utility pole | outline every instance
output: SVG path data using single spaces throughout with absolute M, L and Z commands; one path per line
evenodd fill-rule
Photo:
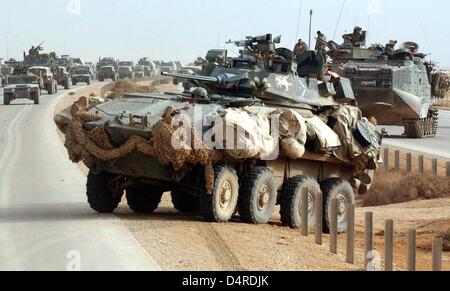
M 312 29 L 312 23 L 313 11 L 311 8 L 310 13 L 310 18 L 309 33 L 309 41 L 308 50 L 311 50 L 311 45 Z

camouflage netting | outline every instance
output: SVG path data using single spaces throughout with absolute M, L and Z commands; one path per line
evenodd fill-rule
M 59 128 L 64 131 L 66 138 L 65 146 L 68 150 L 70 159 L 75 163 L 83 161 L 88 168 L 95 168 L 94 159 L 105 161 L 110 161 L 124 158 L 136 151 L 148 156 L 156 158 L 162 165 L 171 165 L 175 171 L 179 171 L 188 164 L 195 165 L 202 164 L 205 168 L 205 178 L 208 191 L 212 191 L 214 180 L 213 164 L 221 159 L 218 153 L 207 149 L 197 134 L 193 130 L 192 134 L 193 138 L 191 146 L 186 145 L 182 135 L 177 135 L 177 128 L 171 127 L 172 121 L 170 117 L 164 118 L 152 128 L 153 136 L 150 141 L 138 136 L 133 136 L 125 143 L 118 148 L 114 148 L 109 139 L 104 127 L 98 127 L 89 131 L 83 127 L 83 122 L 99 120 L 103 117 L 99 114 L 86 112 L 89 106 L 88 98 L 82 97 L 79 101 L 74 104 L 71 109 L 72 114 L 72 120 L 54 118 Z M 181 145 L 180 149 L 175 149 L 172 145 L 172 140 L 174 136 Z M 194 150 L 194 148 L 199 148 L 199 150 Z

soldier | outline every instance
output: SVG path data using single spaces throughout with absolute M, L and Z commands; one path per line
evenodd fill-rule
M 201 87 L 197 87 L 192 91 L 192 95 L 193 103 L 200 104 L 204 103 L 208 101 L 209 101 L 208 93 L 206 89 Z
M 295 46 L 293 51 L 295 56 L 297 57 L 306 52 L 307 50 L 307 44 L 301 39 L 299 39 L 297 44 Z
M 320 54 L 324 54 L 325 52 L 325 48 L 327 45 L 327 39 L 325 35 L 319 31 L 317 33 L 316 47 L 315 48 L 316 52 Z
M 345 43 L 349 43 L 353 45 L 355 47 L 360 47 L 364 41 L 362 31 L 363 31 L 362 27 L 356 26 L 352 34 L 346 34 L 343 36 L 344 40 Z
M 391 57 L 393 54 L 395 50 L 395 45 L 396 47 L 397 41 L 395 40 L 390 40 L 388 44 L 386 44 L 385 49 L 385 54 L 389 57 Z

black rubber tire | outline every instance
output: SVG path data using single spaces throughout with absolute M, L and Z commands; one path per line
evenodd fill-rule
M 182 213 L 199 213 L 200 211 L 200 200 L 199 198 L 184 192 L 180 190 L 175 190 L 171 192 L 172 202 L 176 210 Z
M 250 169 L 243 181 L 242 180 L 239 197 L 239 213 L 242 221 L 251 224 L 267 224 L 272 216 L 276 206 L 278 196 L 277 181 L 273 173 L 270 169 L 263 167 L 255 167 Z M 264 205 L 258 205 L 262 201 L 259 195 L 266 186 L 269 197 L 265 197 Z
M 10 105 L 11 100 L 10 95 L 10 94 L 5 93 L 3 97 L 4 105 Z
M 40 98 L 39 93 L 35 93 L 34 95 L 33 93 L 33 100 L 35 105 L 38 105 L 40 102 Z
M 344 206 L 344 213 L 338 212 L 338 225 L 337 229 L 338 233 L 345 233 L 347 230 L 347 218 L 345 214 L 347 213 L 347 204 L 355 204 L 355 198 L 354 189 L 348 181 L 338 178 L 331 178 L 323 181 L 321 185 L 321 189 L 323 193 L 324 203 L 323 228 L 324 233 L 330 233 L 330 221 L 331 201 L 334 197 L 338 199 L 338 209 L 342 203 Z M 342 197 L 345 201 L 341 200 Z
M 214 166 L 214 184 L 212 193 L 207 193 L 205 185 L 202 188 L 200 196 L 200 208 L 202 216 L 204 217 L 206 221 L 224 223 L 230 220 L 236 211 L 239 197 L 239 180 L 236 172 L 232 167 L 226 166 Z M 221 189 L 226 183 L 231 188 L 229 201 L 228 205 L 221 207 L 220 203 Z
M 72 85 L 75 86 L 77 85 L 77 82 L 76 81 L 72 81 Z
M 102 171 L 104 172 L 95 173 L 94 171 L 90 171 L 88 175 L 87 182 L 87 192 L 88 202 L 92 209 L 100 213 L 112 213 L 117 208 L 119 204 L 123 193 L 115 193 L 109 188 L 109 184 L 111 180 L 115 178 L 115 175 Z
M 310 210 L 308 214 L 308 227 L 311 231 L 315 226 L 315 215 L 316 205 L 315 200 L 316 194 L 321 192 L 321 188 L 318 182 L 314 178 L 305 176 L 297 176 L 288 180 L 284 186 L 283 192 L 280 200 L 281 212 L 280 211 L 282 224 L 284 226 L 296 229 L 301 228 L 301 196 L 303 189 L 307 188 L 309 193 L 309 208 Z
M 104 82 L 104 79 L 100 78 L 99 77 L 99 82 Z
M 158 207 L 161 201 L 163 195 L 163 191 L 156 191 L 150 187 L 145 185 L 134 185 L 126 190 L 126 196 L 128 205 L 132 211 L 142 214 L 152 214 Z

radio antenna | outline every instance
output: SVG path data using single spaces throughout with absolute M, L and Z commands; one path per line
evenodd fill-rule
M 343 0 L 343 1 L 340 11 L 337 22 L 334 33 L 333 38 L 333 40 L 335 40 L 339 24 L 340 24 L 340 19 L 341 21 L 342 14 L 344 10 L 346 2 L 346 0 Z
M 294 43 L 296 43 L 299 37 L 299 33 L 301 20 L 301 15 L 303 3 L 303 0 L 300 0 L 299 6 L 298 17 L 296 33 Z

